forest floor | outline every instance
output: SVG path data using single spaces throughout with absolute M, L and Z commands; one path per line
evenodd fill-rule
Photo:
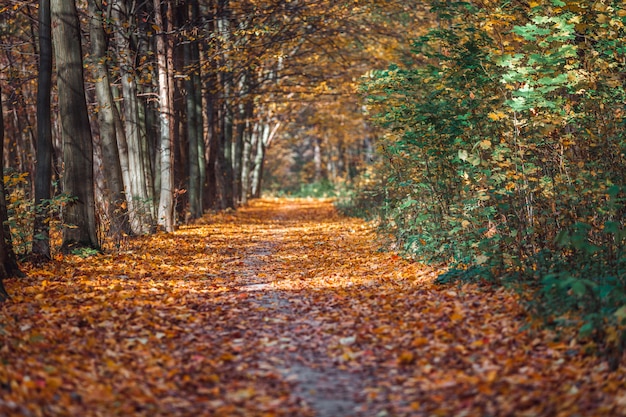
M 603 361 L 583 354 L 580 345 L 560 341 L 555 335 L 530 321 L 514 292 L 500 288 L 487 289 L 474 286 L 438 286 L 433 283 L 436 271 L 378 250 L 374 230 L 363 221 L 339 216 L 328 201 L 265 199 L 234 212 L 209 215 L 196 225 L 181 227 L 177 232 L 130 240 L 110 253 L 91 257 L 67 256 L 42 267 L 24 266 L 29 278 L 5 281 L 13 299 L 0 308 L 0 416 L 325 416 L 609 416 L 626 415 L 626 378 L 623 367 L 612 373 Z

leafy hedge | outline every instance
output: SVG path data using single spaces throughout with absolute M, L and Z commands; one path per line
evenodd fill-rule
M 441 280 L 465 279 L 512 280 L 538 290 L 533 307 L 551 322 L 574 313 L 581 337 L 593 338 L 608 356 L 619 355 L 626 340 L 624 322 L 626 316 L 625 217 L 626 144 L 625 140 L 626 8 L 620 1 L 593 2 L 553 0 L 541 3 L 506 2 L 480 7 L 461 2 L 433 3 L 432 13 L 437 14 L 439 25 L 414 42 L 414 63 L 371 73 L 362 86 L 371 119 L 386 130 L 378 145 L 380 162 L 375 171 L 380 195 L 375 206 L 385 230 L 393 234 L 406 253 L 422 261 L 448 263 L 454 268 Z

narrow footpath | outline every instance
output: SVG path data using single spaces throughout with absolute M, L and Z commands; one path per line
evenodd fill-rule
M 605 363 L 584 353 L 576 343 L 566 344 L 528 318 L 513 291 L 472 286 L 438 286 L 433 283 L 437 271 L 405 260 L 393 253 L 380 251 L 373 228 L 363 221 L 339 216 L 329 201 L 264 199 L 235 212 L 212 214 L 173 233 L 132 239 L 100 256 L 67 256 L 42 267 L 25 266 L 26 279 L 5 281 L 13 300 L 0 307 L 0 416 L 162 416 L 271 417 L 520 416 L 626 416 L 626 387 L 624 367 L 611 373 Z

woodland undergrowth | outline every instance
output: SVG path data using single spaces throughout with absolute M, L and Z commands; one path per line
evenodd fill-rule
M 384 71 L 372 71 L 361 86 L 371 120 L 382 128 L 378 165 L 362 176 L 351 210 L 378 217 L 382 231 L 392 237 L 397 248 L 417 261 L 448 264 L 452 268 L 440 277 L 440 282 L 476 282 L 512 284 L 521 290 L 531 309 L 555 330 L 570 326 L 590 341 L 589 349 L 607 358 L 615 368 L 626 347 L 626 237 L 624 222 L 626 206 L 626 153 L 623 76 L 625 69 L 626 9 L 621 1 L 589 2 L 554 0 L 524 4 L 513 2 L 430 2 L 440 23 L 412 43 L 414 56 Z

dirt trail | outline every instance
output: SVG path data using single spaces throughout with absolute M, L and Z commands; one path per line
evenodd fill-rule
M 23 281 L 10 280 L 6 284 L 14 299 L 0 310 L 0 416 L 48 416 L 73 415 L 96 416 L 311 416 L 328 417 L 443 416 L 485 416 L 626 415 L 626 386 L 623 369 L 611 374 L 604 363 L 582 354 L 577 344 L 565 345 L 543 330 L 521 330 L 528 321 L 514 294 L 503 290 L 486 291 L 473 286 L 443 288 L 432 285 L 433 271 L 379 250 L 371 228 L 361 221 L 339 217 L 329 202 L 298 200 L 260 200 L 239 211 L 208 216 L 201 222 L 171 234 L 133 240 L 120 252 L 90 258 L 68 257 L 38 269 L 26 267 L 29 278 Z

